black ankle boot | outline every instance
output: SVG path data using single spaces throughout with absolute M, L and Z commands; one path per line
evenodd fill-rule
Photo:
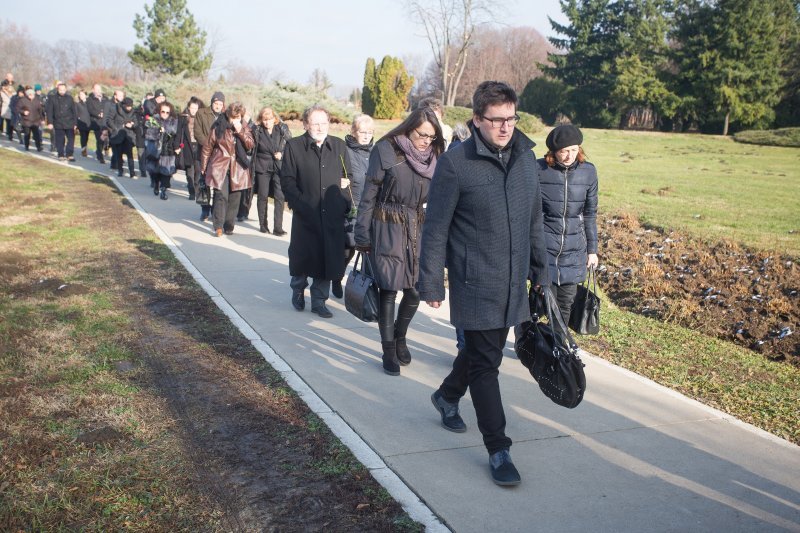
M 409 365 L 412 359 L 410 352 L 407 347 L 406 340 L 405 336 L 401 337 L 396 335 L 395 341 L 396 345 L 396 349 L 397 357 L 399 364 L 403 366 Z
M 400 375 L 400 368 L 397 356 L 395 340 L 390 341 L 381 341 L 383 353 L 382 359 L 384 372 L 389 375 L 394 376 Z

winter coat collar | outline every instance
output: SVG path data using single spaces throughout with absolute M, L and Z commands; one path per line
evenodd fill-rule
M 470 124 L 473 134 L 466 142 L 472 141 L 475 145 L 477 155 L 495 161 L 506 169 L 508 169 L 522 152 L 532 150 L 536 143 L 529 138 L 519 130 L 515 129 L 511 139 L 506 147 L 500 150 L 489 146 L 480 133 L 479 129 Z M 499 154 L 503 154 L 508 163 L 505 165 L 500 161 Z
M 313 149 L 311 148 L 316 146 L 316 141 L 312 138 L 308 132 L 305 132 L 302 137 L 305 150 Z M 330 141 L 330 135 L 328 135 L 320 146 L 318 151 L 321 151 L 324 147 L 331 151 L 333 150 Z

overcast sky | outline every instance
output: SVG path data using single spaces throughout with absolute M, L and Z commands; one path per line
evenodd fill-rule
M 208 32 L 210 42 L 215 45 L 215 66 L 219 66 L 234 58 L 246 65 L 268 69 L 285 79 L 306 83 L 315 67 L 324 69 L 335 86 L 361 86 L 366 58 L 373 57 L 380 61 L 386 54 L 426 63 L 431 57 L 429 46 L 420 26 L 405 12 L 403 0 L 275 0 L 255 1 L 233 0 L 188 0 L 188 8 L 200 26 Z M 4 1 L 0 18 L 25 26 L 33 37 L 52 44 L 61 39 L 81 39 L 131 49 L 137 40 L 132 25 L 136 13 L 144 13 L 144 2 L 125 0 L 71 2 L 62 0 Z M 494 14 L 499 22 L 515 26 L 532 26 L 546 36 L 552 35 L 548 17 L 563 22 L 558 0 L 509 0 Z

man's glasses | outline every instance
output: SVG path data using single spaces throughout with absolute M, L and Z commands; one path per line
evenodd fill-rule
M 374 133 L 374 131 L 357 131 L 357 134 L 362 135 L 373 135 Z
M 515 114 L 514 116 L 505 118 L 492 118 L 484 116 L 482 118 L 490 122 L 493 128 L 501 128 L 505 124 L 511 127 L 515 126 L 518 121 L 520 120 L 520 116 Z
M 421 133 L 417 130 L 415 129 L 413 130 L 420 139 L 424 140 L 428 140 L 431 142 L 435 141 L 437 139 L 436 135 L 432 135 Z

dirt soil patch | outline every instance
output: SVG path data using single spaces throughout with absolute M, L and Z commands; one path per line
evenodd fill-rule
M 800 271 L 796 259 L 761 251 L 751 250 L 731 242 L 707 243 L 672 230 L 647 227 L 630 215 L 598 218 L 599 246 L 602 262 L 598 272 L 598 282 L 609 297 L 621 307 L 640 314 L 672 322 L 729 340 L 763 354 L 768 358 L 800 366 Z

